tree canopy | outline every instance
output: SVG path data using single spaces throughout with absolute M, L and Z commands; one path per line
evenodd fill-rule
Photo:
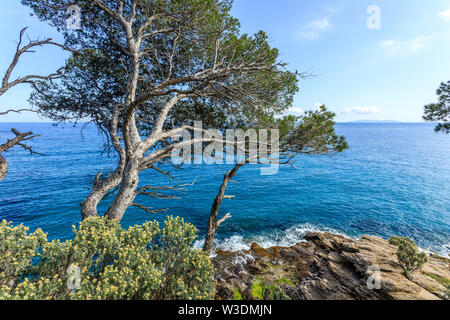
M 82 217 L 97 216 L 96 205 L 107 193 L 119 186 L 117 194 L 106 214 L 120 220 L 128 207 L 134 204 L 140 172 L 170 158 L 171 152 L 178 145 L 169 138 L 181 130 L 191 129 L 194 120 L 202 120 L 206 126 L 215 126 L 222 129 L 242 127 L 258 123 L 261 117 L 269 117 L 284 111 L 292 104 L 293 96 L 297 91 L 297 73 L 290 72 L 279 58 L 278 50 L 270 46 L 267 35 L 261 31 L 253 35 L 241 34 L 239 22 L 229 14 L 233 2 L 226 0 L 109 0 L 78 1 L 82 16 L 82 30 L 66 29 L 67 9 L 73 1 L 63 0 L 22 0 L 23 4 L 31 7 L 39 18 L 55 27 L 64 35 L 65 45 L 74 51 L 67 63 L 66 72 L 61 81 L 40 81 L 30 100 L 49 118 L 59 121 L 92 121 L 107 135 L 108 141 L 120 157 L 116 170 L 104 179 L 97 177 L 91 194 L 82 207 Z M 199 142 L 207 142 L 212 139 L 204 139 Z
M 35 91 L 31 101 L 45 111 L 46 115 L 56 120 L 91 120 L 103 126 L 103 119 L 112 117 L 115 104 L 126 104 L 129 93 L 127 86 L 133 71 L 134 60 L 139 60 L 138 80 L 135 98 L 127 107 L 128 112 L 136 112 L 141 128 L 152 129 L 161 109 L 168 97 L 186 95 L 183 99 L 179 98 L 168 116 L 168 120 L 178 122 L 197 119 L 210 122 L 218 127 L 226 126 L 231 127 L 254 121 L 262 113 L 283 112 L 292 102 L 293 94 L 297 91 L 296 76 L 285 69 L 286 64 L 279 61 L 278 50 L 269 45 L 267 35 L 261 31 L 254 35 L 240 34 L 238 21 L 230 16 L 231 1 L 200 0 L 106 1 L 77 1 L 82 10 L 82 30 L 73 31 L 65 28 L 66 8 L 73 2 L 56 0 L 22 0 L 24 4 L 32 7 L 38 16 L 60 30 L 66 39 L 66 45 L 77 50 L 68 61 L 67 72 L 62 81 L 41 83 L 40 90 Z M 123 20 L 130 21 L 129 28 L 123 27 Z M 130 48 L 129 39 L 136 45 Z

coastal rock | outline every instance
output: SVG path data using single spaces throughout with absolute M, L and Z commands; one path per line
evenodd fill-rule
M 428 300 L 449 299 L 450 260 L 432 255 L 422 269 L 414 273 L 412 281 L 405 277 L 396 257 L 397 247 L 391 245 L 385 240 L 377 237 L 365 236 L 358 240 L 352 239 L 339 235 L 327 233 L 309 233 L 304 237 L 305 241 L 291 247 L 274 247 L 266 249 L 253 242 L 249 251 L 230 252 L 220 251 L 213 260 L 216 267 L 216 298 L 220 300 L 241 299 L 337 300 Z

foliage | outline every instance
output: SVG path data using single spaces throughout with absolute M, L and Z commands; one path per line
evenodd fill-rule
M 293 287 L 295 286 L 293 282 L 289 279 L 285 278 L 280 278 L 274 281 L 276 282 L 274 283 L 278 284 L 283 285 L 281 284 L 287 285 Z
M 172 161 L 172 150 L 177 150 L 179 145 L 192 143 L 193 139 L 189 141 L 175 141 L 174 137 L 184 130 L 194 131 L 192 124 L 201 119 L 205 128 L 213 126 L 219 129 L 231 129 L 256 124 L 261 115 L 269 116 L 282 113 L 289 108 L 298 89 L 297 78 L 300 74 L 288 71 L 276 48 L 271 47 L 268 36 L 262 31 L 250 35 L 241 33 L 239 21 L 231 16 L 232 0 L 80 0 L 75 3 L 81 8 L 81 30 L 74 31 L 66 29 L 67 8 L 73 4 L 73 0 L 21 0 L 42 20 L 57 28 L 63 34 L 66 46 L 73 50 L 61 81 L 43 81 L 37 84 L 29 101 L 45 116 L 57 121 L 73 121 L 94 122 L 106 137 L 106 144 L 120 156 L 116 170 L 102 180 L 97 179 L 91 193 L 94 199 L 104 199 L 108 192 L 118 187 L 114 200 L 105 214 L 120 221 L 130 205 L 147 211 L 151 210 L 133 201 L 137 196 L 150 196 L 136 191 L 136 178 L 142 170 L 155 169 L 155 165 Z M 98 201 L 82 207 L 82 217 L 96 216 Z M 203 137 L 199 143 L 212 142 L 211 138 Z
M 450 80 L 446 83 L 442 82 L 436 93 L 439 97 L 439 103 L 430 104 L 425 106 L 425 111 L 424 120 L 429 121 L 436 121 L 440 122 L 435 129 L 438 132 L 450 133 Z
M 241 34 L 239 21 L 230 15 L 232 0 L 125 0 L 122 11 L 126 19 L 132 14 L 133 4 L 136 4 L 133 23 L 133 35 L 137 39 L 140 27 L 147 36 L 143 37 L 140 49 L 140 76 L 135 100 L 145 102 L 137 107 L 138 121 L 141 129 L 151 129 L 163 104 L 175 93 L 197 91 L 196 96 L 180 101 L 170 114 L 171 125 L 193 120 L 202 120 L 206 126 L 223 127 L 233 127 L 254 121 L 257 115 L 284 111 L 289 107 L 298 88 L 295 74 L 285 70 L 285 64 L 280 62 L 278 49 L 270 47 L 267 35 L 261 31 L 253 35 Z M 124 103 L 128 97 L 127 86 L 131 76 L 130 72 L 132 61 L 123 27 L 107 10 L 119 12 L 118 3 L 114 0 L 93 1 L 89 0 L 76 1 L 82 12 L 82 29 L 74 32 L 66 28 L 67 7 L 74 3 L 70 0 L 22 0 L 23 4 L 30 7 L 39 18 L 58 28 L 65 38 L 65 45 L 77 50 L 68 61 L 67 70 L 61 82 L 42 82 L 32 96 L 31 101 L 47 116 L 55 120 L 70 120 L 89 119 L 101 126 L 105 126 L 105 120 L 111 117 L 115 105 Z M 207 77 L 196 77 L 200 73 L 207 75 L 215 63 L 219 73 Z M 227 73 L 219 72 L 226 65 Z M 148 93 L 153 93 L 142 100 Z
M 275 128 L 279 130 L 281 157 L 285 159 L 292 159 L 299 155 L 327 155 L 342 152 L 349 148 L 344 136 L 340 136 L 336 133 L 335 126 L 335 118 L 336 114 L 330 111 L 323 105 L 316 110 L 307 111 L 301 116 L 288 115 L 281 118 L 276 118 L 273 116 L 261 116 L 258 124 L 260 128 Z
M 402 237 L 394 236 L 390 238 L 389 241 L 390 244 L 395 246 L 399 246 L 399 245 L 402 241 L 406 241 L 410 242 L 414 244 L 414 241 L 411 239 L 407 237 Z
M 289 297 L 284 293 L 282 288 L 280 287 L 279 282 L 274 283 L 276 284 L 271 285 L 267 283 L 262 279 L 259 278 L 254 280 L 252 284 L 251 293 L 252 297 L 261 300 L 289 300 Z
M 29 272 L 33 257 L 35 257 L 38 250 L 41 247 L 46 243 L 46 235 L 39 229 L 33 233 L 28 234 L 29 228 L 22 225 L 12 228 L 10 223 L 3 221 L 0 224 L 0 286 L 15 286 L 21 278 L 23 274 Z
M 393 237 L 388 241 L 392 244 L 398 246 L 397 256 L 399 264 L 400 264 L 404 271 L 405 276 L 410 279 L 415 271 L 421 269 L 424 264 L 428 261 L 427 255 L 423 252 L 419 252 L 418 248 L 414 241 L 408 238 L 404 237 Z
M 432 278 L 448 289 L 450 290 L 450 279 L 445 277 L 441 277 L 441 276 L 430 273 L 424 273 L 428 276 Z
M 80 224 L 78 229 L 74 228 L 75 239 L 62 242 L 58 240 L 48 242 L 44 233 L 39 229 L 33 233 L 28 233 L 28 229 L 22 225 L 15 227 L 4 221 L 0 225 L 0 299 L 103 299 L 119 300 L 126 299 L 209 299 L 213 297 L 213 266 L 208 257 L 200 251 L 192 249 L 191 245 L 196 236 L 195 226 L 185 223 L 182 219 L 169 217 L 161 231 L 157 222 L 149 222 L 123 230 L 117 222 L 101 218 L 88 219 Z
M 286 138 L 285 144 L 288 150 L 292 147 L 292 151 L 307 154 L 326 154 L 338 152 L 341 152 L 348 148 L 348 144 L 343 136 L 338 136 L 335 131 L 335 113 L 331 112 L 323 105 L 316 111 L 307 111 L 303 116 L 299 118 L 299 125 L 295 126 L 290 134 L 286 135 L 285 140 Z
M 239 290 L 240 289 L 234 288 L 234 296 L 233 300 L 239 301 L 244 299 L 243 298 Z
M 265 282 L 261 280 L 257 279 L 252 283 L 252 286 L 251 291 L 252 297 L 262 300 L 264 299 L 265 292 L 267 288 L 267 286 Z
M 445 291 L 441 292 L 436 292 L 439 290 L 433 287 L 427 287 L 427 290 L 431 292 L 435 293 L 441 298 L 445 300 L 449 300 L 450 298 L 450 279 L 445 277 L 430 273 L 423 273 L 427 276 L 431 278 L 437 282 L 444 287 L 445 287 Z
M 270 300 L 290 300 L 290 297 L 286 295 L 281 287 L 277 286 L 271 286 L 269 296 Z

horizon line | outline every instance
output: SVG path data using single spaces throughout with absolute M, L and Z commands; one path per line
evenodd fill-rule
M 418 121 L 408 121 L 388 120 L 354 120 L 350 121 L 337 121 L 334 123 L 388 123 L 429 123 L 431 124 L 436 123 L 440 123 L 438 122 Z M 65 122 L 43 121 L 0 121 L 1 124 L 14 123 L 41 123 L 46 124 L 44 123 L 51 124 L 85 124 L 90 122 Z

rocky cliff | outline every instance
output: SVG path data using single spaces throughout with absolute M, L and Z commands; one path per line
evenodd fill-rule
M 396 257 L 397 248 L 380 238 L 365 235 L 359 240 L 350 239 L 339 235 L 324 233 L 308 233 L 305 237 L 305 241 L 291 247 L 274 247 L 265 249 L 254 243 L 249 251 L 232 252 L 218 251 L 213 261 L 216 267 L 216 298 L 220 300 L 239 299 L 264 299 L 323 300 L 365 300 L 370 299 L 425 300 L 448 299 L 450 290 L 450 260 L 436 256 L 430 256 L 423 268 L 415 273 L 411 281 L 405 277 Z

